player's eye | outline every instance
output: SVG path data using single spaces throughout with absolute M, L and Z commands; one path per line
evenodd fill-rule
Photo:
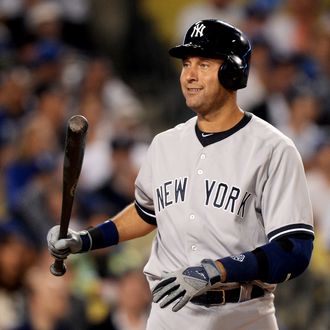
M 205 62 L 202 62 L 200 65 L 200 66 L 202 69 L 206 69 L 210 67 L 209 63 Z

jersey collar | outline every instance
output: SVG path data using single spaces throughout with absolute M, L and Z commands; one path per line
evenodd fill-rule
M 220 141 L 230 136 L 238 131 L 248 124 L 252 117 L 251 113 L 245 112 L 244 111 L 244 115 L 242 119 L 233 127 L 228 130 L 220 132 L 212 133 L 202 132 L 198 127 L 198 126 L 196 121 L 195 130 L 198 139 L 203 146 L 204 147 L 209 145 Z

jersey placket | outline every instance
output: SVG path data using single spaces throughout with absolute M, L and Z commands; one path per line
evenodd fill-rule
M 188 206 L 187 219 L 187 226 L 186 233 L 187 237 L 186 242 L 186 252 L 190 262 L 194 263 L 200 261 L 204 256 L 202 245 L 203 237 L 203 220 L 201 211 L 201 207 L 203 203 L 203 189 L 205 176 L 206 166 L 206 155 L 205 148 L 202 148 L 199 154 L 196 162 L 196 166 L 191 173 L 191 188 L 192 190 L 189 195 L 190 197 Z M 199 198 L 196 199 L 195 194 L 199 195 Z

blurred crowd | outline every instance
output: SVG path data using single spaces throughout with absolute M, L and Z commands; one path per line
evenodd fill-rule
M 252 112 L 274 125 L 293 140 L 301 154 L 305 166 L 314 214 L 316 236 L 314 252 L 310 268 L 300 278 L 280 285 L 276 292 L 277 314 L 281 330 L 330 329 L 330 51 L 330 2 L 325 0 L 217 0 L 189 1 L 172 15 L 173 33 L 171 45 L 157 33 L 157 22 L 146 12 L 141 0 L 0 0 L 0 307 L 0 330 L 140 330 L 145 329 L 151 298 L 142 270 L 147 259 L 153 235 L 83 255 L 75 255 L 67 261 L 67 273 L 62 278 L 50 275 L 49 267 L 53 261 L 47 250 L 46 235 L 51 226 L 59 223 L 61 209 L 63 152 L 67 119 L 76 114 L 84 115 L 89 123 L 84 162 L 79 182 L 70 227 L 79 230 L 101 222 L 115 214 L 134 200 L 134 182 L 147 148 L 154 134 L 194 115 L 185 107 L 178 83 L 179 65 L 168 57 L 167 48 L 181 41 L 188 26 L 202 18 L 222 19 L 241 28 L 251 40 L 253 49 L 248 87 L 238 92 L 239 103 L 244 110 Z

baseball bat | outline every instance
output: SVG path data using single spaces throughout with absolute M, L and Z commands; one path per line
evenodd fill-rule
M 80 115 L 76 115 L 69 118 L 67 125 L 64 152 L 63 170 L 62 193 L 62 199 L 59 238 L 60 239 L 66 238 L 68 230 L 76 188 L 81 170 L 83 161 L 85 147 L 85 143 L 88 127 L 88 122 L 86 118 Z M 66 271 L 66 267 L 63 260 L 55 259 L 54 263 L 50 266 L 50 271 L 53 275 L 58 276 L 64 275 Z

